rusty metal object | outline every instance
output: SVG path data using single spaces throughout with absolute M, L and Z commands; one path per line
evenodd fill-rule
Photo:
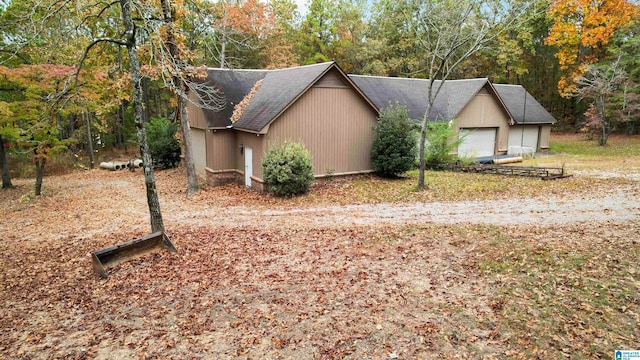
M 160 248 L 163 248 L 171 252 L 177 252 L 176 248 L 168 237 L 164 232 L 156 232 L 149 235 L 121 244 L 91 252 L 94 273 L 95 272 L 103 278 L 107 277 L 106 269 L 117 265 L 121 263 L 144 255 Z

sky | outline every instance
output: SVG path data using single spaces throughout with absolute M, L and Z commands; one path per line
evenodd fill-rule
M 298 8 L 299 14 L 300 12 L 301 17 L 304 17 L 307 13 L 308 8 L 306 2 L 307 4 L 307 0 L 297 0 L 293 1 L 295 2 Z

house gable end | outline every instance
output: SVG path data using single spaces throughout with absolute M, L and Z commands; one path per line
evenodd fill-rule
M 267 132 L 270 124 L 274 121 L 311 88 L 316 87 L 351 88 L 377 112 L 377 108 L 344 73 L 335 62 L 319 64 L 287 69 L 270 71 L 265 77 L 262 85 L 256 93 L 253 99 L 241 117 L 234 125 L 235 129 L 263 134 Z

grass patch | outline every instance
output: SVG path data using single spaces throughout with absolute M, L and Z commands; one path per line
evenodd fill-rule
M 501 324 L 511 344 L 520 344 L 524 352 L 520 355 L 543 358 L 566 358 L 579 359 L 610 358 L 615 349 L 633 348 L 639 338 L 640 288 L 637 259 L 640 255 L 640 243 L 632 239 L 640 228 L 637 224 L 615 226 L 618 231 L 604 230 L 599 227 L 543 230 L 530 230 L 530 234 L 517 234 L 509 239 L 499 238 L 480 247 L 479 270 L 492 278 L 496 293 L 493 304 L 501 319 Z
M 586 140 L 583 134 L 557 134 L 553 133 L 551 138 L 550 145 L 550 149 L 551 153 L 559 154 L 560 153 L 569 154 L 574 156 L 607 157 L 624 157 L 636 155 L 640 153 L 640 137 L 636 136 L 630 136 L 612 135 L 609 139 L 607 145 L 603 146 L 598 145 L 598 140 Z

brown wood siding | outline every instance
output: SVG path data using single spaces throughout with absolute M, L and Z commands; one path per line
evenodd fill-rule
M 345 83 L 343 78 L 339 75 L 338 70 L 332 69 L 314 84 L 313 87 L 318 87 L 341 88 L 346 88 L 347 84 Z
M 460 113 L 455 124 L 456 130 L 463 128 L 498 128 L 496 136 L 496 149 L 497 153 L 504 153 L 508 150 L 509 122 L 509 118 L 501 106 L 499 101 L 492 95 L 488 92 L 480 91 L 466 106 Z
M 372 128 L 375 124 L 377 114 L 352 88 L 337 88 L 313 87 L 278 119 L 271 126 L 267 134 L 266 151 L 268 147 L 286 140 L 300 142 L 311 152 L 313 159 L 314 172 L 316 176 L 325 175 L 328 169 L 336 174 L 368 171 L 372 169 L 370 158 L 370 152 L 373 136 Z M 255 151 L 254 158 L 259 158 Z
M 264 135 L 258 135 L 251 133 L 239 132 L 237 133 L 236 144 L 234 150 L 234 154 L 235 160 L 234 167 L 244 174 L 245 165 L 244 162 L 244 154 L 240 154 L 240 145 L 242 144 L 243 148 L 252 148 L 252 164 L 253 176 L 261 179 L 263 178 L 261 164 L 264 157 L 265 151 L 263 147 Z M 244 182 L 244 177 L 242 181 Z
M 234 156 L 236 155 L 233 150 L 235 149 L 235 133 L 231 130 L 225 130 L 211 131 L 207 131 L 207 167 L 214 171 L 221 170 L 235 169 L 235 160 Z
M 192 93 L 189 97 L 192 100 L 187 102 L 187 108 L 189 120 L 190 127 L 200 129 L 206 129 L 208 128 L 204 113 L 202 109 L 192 102 L 197 101 Z

